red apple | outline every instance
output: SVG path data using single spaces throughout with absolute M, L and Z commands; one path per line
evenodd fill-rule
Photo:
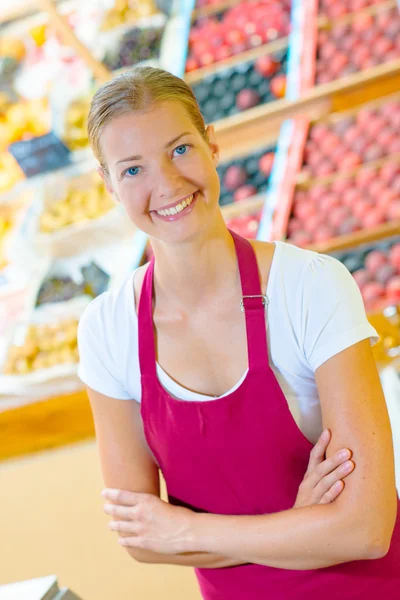
M 400 243 L 395 243 L 391 248 L 389 252 L 389 259 L 391 264 L 395 267 L 396 271 L 400 274 Z
M 314 239 L 316 243 L 323 243 L 328 241 L 332 239 L 333 238 L 335 233 L 333 229 L 328 225 L 321 225 L 317 231 L 315 232 Z
M 368 254 L 364 261 L 365 267 L 370 274 L 375 275 L 379 268 L 388 263 L 388 257 L 383 251 L 377 250 L 371 250 Z
M 382 180 L 386 183 L 390 185 L 397 175 L 400 174 L 400 162 L 387 162 L 381 167 L 379 175 Z
M 387 207 L 386 212 L 386 216 L 388 220 L 395 221 L 400 221 L 400 199 L 395 199 L 397 200 L 392 201 L 390 205 Z
M 309 233 L 315 238 L 315 234 L 318 230 L 323 224 L 323 218 L 322 216 L 318 214 L 314 214 L 304 221 L 304 230 Z
M 368 306 L 372 304 L 381 298 L 385 295 L 385 289 L 383 285 L 376 282 L 367 282 L 364 286 L 362 290 L 362 294 L 364 301 Z
M 292 243 L 300 247 L 304 247 L 311 243 L 312 239 L 309 233 L 308 233 L 304 231 L 299 231 L 294 233 L 290 240 Z
M 246 171 L 243 167 L 232 165 L 234 166 L 229 167 L 226 172 L 224 178 L 223 182 L 227 190 L 233 191 L 239 188 L 245 184 L 247 180 L 248 176 Z
M 379 267 L 375 274 L 375 279 L 376 281 L 384 286 L 386 286 L 389 281 L 395 274 L 395 270 L 393 266 L 389 264 L 386 264 Z
M 259 104 L 261 99 L 259 95 L 255 90 L 249 89 L 242 89 L 238 94 L 236 100 L 236 104 L 237 108 L 241 111 L 247 110 L 254 107 Z
M 351 216 L 346 219 L 343 222 L 339 227 L 338 232 L 341 235 L 347 235 L 359 230 L 361 227 L 359 219 L 353 216 Z
M 199 64 L 196 59 L 192 56 L 189 56 L 186 63 L 186 72 L 191 72 L 199 68 Z
M 282 74 L 276 76 L 271 80 L 270 85 L 271 92 L 278 98 L 282 98 L 285 96 L 286 90 L 286 76 Z
M 280 63 L 272 58 L 270 55 L 266 55 L 260 57 L 256 62 L 254 67 L 257 72 L 264 77 L 268 78 L 275 74 L 280 68 Z
M 303 226 L 300 220 L 293 218 L 291 218 L 288 224 L 288 237 L 291 237 L 296 233 L 302 230 Z
M 345 206 L 339 206 L 334 208 L 328 216 L 329 223 L 334 229 L 338 229 L 340 226 L 346 219 L 349 215 L 349 209 Z
M 239 202 L 253 196 L 257 193 L 257 190 L 255 186 L 248 184 L 241 187 L 235 191 L 233 198 L 234 202 Z
M 353 170 L 353 169 L 361 164 L 361 158 L 356 153 L 352 152 L 347 152 L 346 154 L 345 152 L 340 163 L 341 168 L 345 171 L 349 170 Z
M 261 157 L 259 161 L 259 168 L 262 173 L 268 178 L 270 174 L 273 166 L 275 156 L 275 152 L 268 152 Z
M 398 275 L 392 278 L 388 283 L 386 289 L 388 296 L 390 296 L 391 302 L 396 303 L 400 302 L 400 276 Z
M 386 216 L 384 212 L 380 208 L 376 207 L 371 209 L 362 217 L 361 221 L 364 227 L 368 229 L 368 228 L 372 228 L 376 227 L 381 224 L 383 224 L 386 220 Z
M 371 184 L 377 177 L 377 170 L 372 167 L 363 167 L 355 176 L 355 180 L 358 187 L 362 189 L 367 189 Z
M 361 288 L 362 287 L 371 280 L 371 276 L 369 272 L 367 270 L 363 269 L 359 269 L 353 273 L 353 276 L 356 281 L 357 285 Z

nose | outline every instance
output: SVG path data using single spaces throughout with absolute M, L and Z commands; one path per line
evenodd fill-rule
M 170 160 L 164 160 L 157 170 L 157 175 L 155 175 L 155 188 L 159 197 L 165 199 L 173 199 L 178 197 L 183 188 L 182 175 L 174 162 Z

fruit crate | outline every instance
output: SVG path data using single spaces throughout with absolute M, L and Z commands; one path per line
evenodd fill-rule
M 399 230 L 400 224 L 400 153 L 398 145 L 400 130 L 400 94 L 397 93 L 363 105 L 359 109 L 331 115 L 314 122 L 309 129 L 308 142 L 304 135 L 292 140 L 286 165 L 279 174 L 279 201 L 273 206 L 273 198 L 268 200 L 275 212 L 270 230 L 272 239 L 288 238 L 294 243 L 324 252 L 384 237 Z M 298 129 L 309 127 L 309 120 L 298 118 L 292 121 Z M 296 166 L 305 161 L 305 166 L 296 177 Z M 289 190 L 285 189 L 292 179 L 295 183 Z M 304 157 L 297 161 L 299 152 Z
M 342 113 L 334 114 L 311 124 L 307 141 L 304 152 L 303 168 L 298 178 L 298 183 L 306 183 L 310 180 L 329 181 L 340 173 L 353 171 L 363 165 L 376 162 L 389 156 L 400 153 L 400 94 L 396 93 L 365 104 L 358 108 Z
M 218 70 L 191 85 L 205 119 L 208 123 L 222 120 L 260 105 L 270 103 L 285 96 L 286 85 L 287 47 L 277 50 L 274 46 L 256 59 L 249 60 L 235 64 L 230 67 Z
M 319 0 L 319 16 L 325 21 L 329 20 L 333 21 L 352 13 L 356 13 L 375 6 L 387 3 L 387 0 Z
M 389 306 L 400 306 L 400 235 L 391 237 L 381 241 L 355 247 L 343 252 L 332 254 L 342 262 L 351 273 L 359 286 L 367 312 L 371 313 L 380 312 Z
M 400 12 L 395 0 L 376 4 L 369 9 L 353 14 L 333 22 L 329 21 L 319 26 L 316 62 L 316 85 L 324 84 L 359 73 L 386 63 L 396 63 L 400 58 Z
M 288 35 L 290 28 L 290 0 L 246 0 L 242 2 L 236 2 L 224 9 L 224 6 L 211 6 L 212 12 L 207 8 L 193 13 L 193 22 L 189 37 L 189 45 L 186 71 L 191 72 L 214 64 L 244 52 Z

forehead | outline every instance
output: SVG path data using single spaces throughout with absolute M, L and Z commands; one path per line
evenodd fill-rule
M 197 129 L 183 105 L 178 102 L 166 102 L 152 108 L 151 110 L 143 112 L 132 112 L 114 118 L 104 129 L 101 136 L 101 143 L 103 155 L 107 163 L 111 161 L 116 161 L 126 156 L 138 154 L 142 155 L 153 150 L 163 148 L 167 142 L 185 131 L 195 133 Z

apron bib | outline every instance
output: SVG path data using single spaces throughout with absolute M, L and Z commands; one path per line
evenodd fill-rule
M 259 515 L 278 512 L 292 508 L 307 467 L 312 445 L 299 429 L 290 411 L 285 397 L 269 364 L 264 305 L 256 259 L 251 243 L 230 231 L 235 244 L 242 288 L 244 313 L 246 324 L 249 370 L 242 384 L 230 394 L 219 399 L 195 402 L 175 399 L 161 386 L 156 373 L 156 354 L 152 311 L 154 256 L 144 277 L 139 306 L 139 351 L 142 391 L 141 412 L 147 442 L 157 461 L 167 485 L 169 501 L 174 504 L 188 507 L 197 512 L 231 515 Z M 378 594 L 389 600 L 400 598 L 400 528 L 399 511 L 390 551 L 384 558 L 370 561 L 357 561 L 317 570 L 289 570 L 251 564 L 221 569 L 195 569 L 204 600 L 347 600 L 376 598 Z

